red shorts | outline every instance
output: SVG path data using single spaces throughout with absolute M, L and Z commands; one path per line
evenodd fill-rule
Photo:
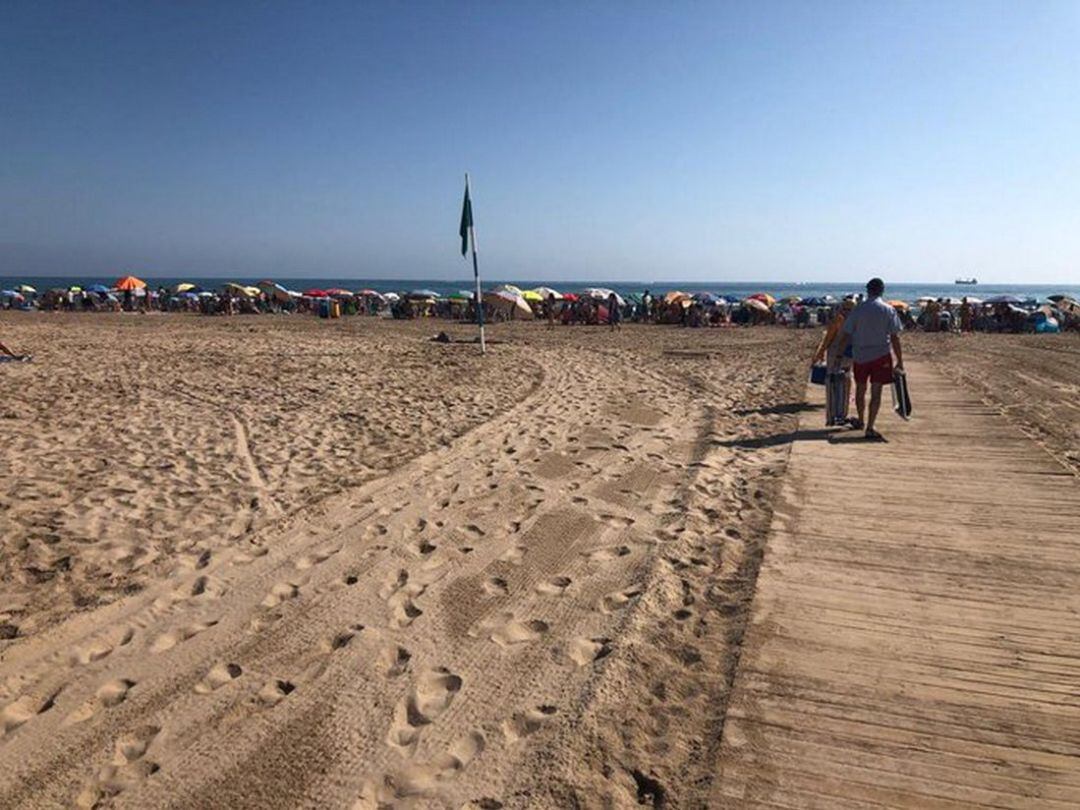
M 867 380 L 875 384 L 889 385 L 893 380 L 893 371 L 892 354 L 888 353 L 874 360 L 864 363 L 854 362 L 854 377 L 857 384 L 865 384 Z

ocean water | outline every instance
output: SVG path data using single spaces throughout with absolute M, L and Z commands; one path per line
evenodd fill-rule
M 555 282 L 532 280 L 503 282 L 497 279 L 482 279 L 482 288 L 487 289 L 502 283 L 511 283 L 523 289 L 546 285 L 563 292 L 575 292 L 587 287 L 608 287 L 623 295 L 649 290 L 654 296 L 674 289 L 689 292 L 708 292 L 729 297 L 742 298 L 754 293 L 765 292 L 779 298 L 790 296 L 815 297 L 829 294 L 840 298 L 849 293 L 862 292 L 865 282 L 857 281 L 840 283 L 742 282 L 609 282 L 605 281 Z M 973 286 L 952 284 L 894 284 L 886 287 L 886 298 L 913 301 L 920 297 L 961 297 L 966 295 L 984 298 L 1001 294 L 1014 295 L 1026 300 L 1044 300 L 1048 295 L 1065 294 L 1080 300 L 1080 285 L 981 284 Z M 443 295 L 459 291 L 470 291 L 474 286 L 471 278 L 453 281 L 439 280 L 407 280 L 348 278 L 275 278 L 277 282 L 289 289 L 300 291 L 315 288 L 373 289 L 382 292 L 405 292 L 427 288 Z M 73 276 L 69 277 L 0 277 L 0 290 L 13 289 L 16 285 L 26 283 L 41 291 L 51 288 L 66 288 L 73 285 L 85 286 L 98 283 L 110 286 L 116 278 Z M 212 291 L 229 281 L 254 285 L 260 278 L 146 277 L 146 281 L 153 287 L 168 287 L 181 282 L 190 282 Z

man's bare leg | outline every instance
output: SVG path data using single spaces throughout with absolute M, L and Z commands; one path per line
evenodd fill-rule
M 868 434 L 874 430 L 874 426 L 881 404 L 883 384 L 878 383 L 871 383 L 871 393 L 868 419 L 866 423 L 866 429 Z
M 857 382 L 855 395 L 859 424 L 865 424 L 866 408 L 866 392 L 867 386 L 866 382 Z

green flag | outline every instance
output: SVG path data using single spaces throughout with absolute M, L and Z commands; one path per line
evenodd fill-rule
M 468 183 L 466 183 L 459 233 L 461 238 L 461 252 L 464 257 L 467 253 L 468 249 L 469 230 L 473 225 L 473 218 Z

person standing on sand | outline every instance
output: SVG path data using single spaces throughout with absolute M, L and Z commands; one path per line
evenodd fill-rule
M 841 357 L 849 342 L 853 348 L 854 370 L 858 419 L 852 424 L 856 429 L 862 426 L 865 417 L 865 435 L 868 440 L 880 441 L 884 439 L 874 428 L 880 406 L 883 386 L 892 383 L 894 369 L 903 370 L 902 350 L 899 336 L 902 326 L 894 308 L 881 300 L 884 290 L 884 282 L 879 278 L 872 278 L 867 285 L 868 298 L 852 310 L 845 320 L 837 353 Z M 868 381 L 870 385 L 870 402 L 868 415 L 866 409 L 866 391 Z M 895 367 L 892 359 L 895 352 L 896 358 Z M 834 369 L 840 365 L 836 361 Z
M 608 320 L 612 331 L 617 329 L 621 330 L 621 312 L 616 295 L 613 291 L 609 296 L 608 301 Z

